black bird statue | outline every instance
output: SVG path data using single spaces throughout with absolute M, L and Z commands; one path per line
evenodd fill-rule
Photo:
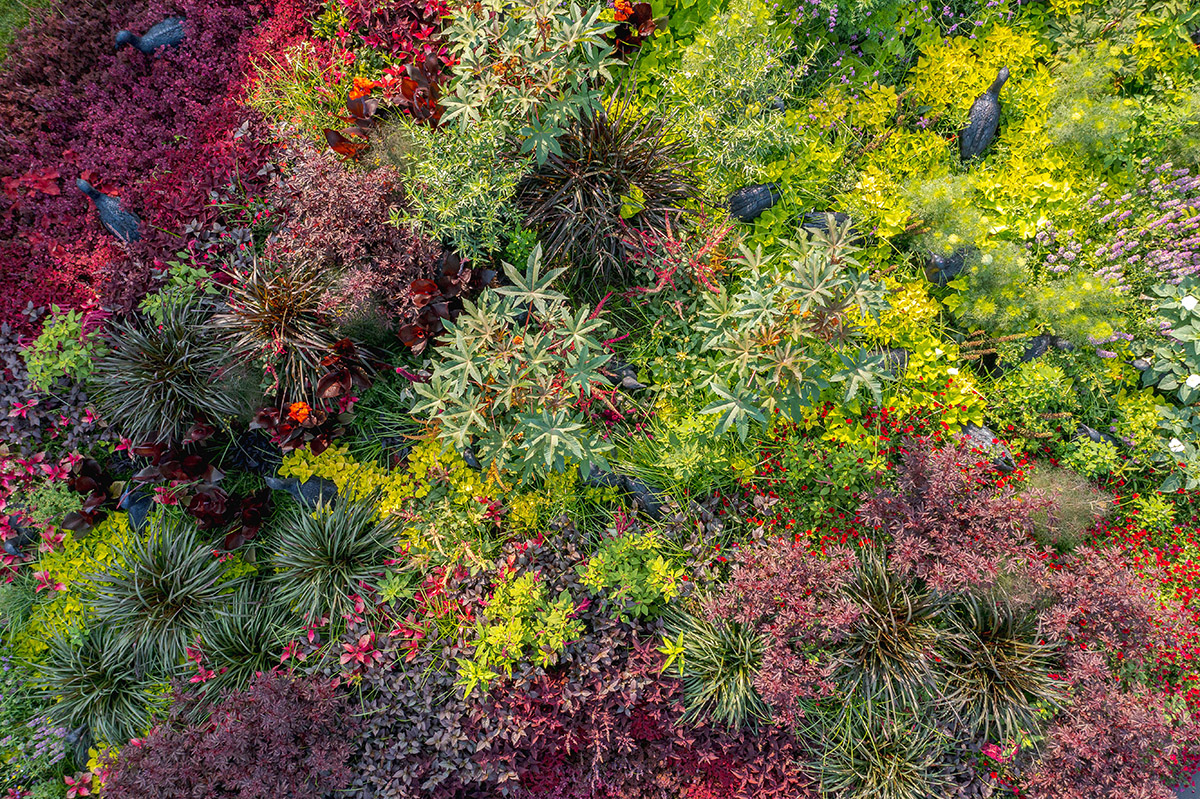
M 763 212 L 776 204 L 782 197 L 777 184 L 773 183 L 750 185 L 737 190 L 731 194 L 727 201 L 727 206 L 731 214 L 741 222 L 750 223 L 759 217 Z
M 178 46 L 185 38 L 184 18 L 179 16 L 172 16 L 154 25 L 143 36 L 138 36 L 127 30 L 120 30 L 116 35 L 116 46 L 118 50 L 125 45 L 131 45 L 146 55 L 152 55 L 160 48 Z
M 931 253 L 924 269 L 926 278 L 940 287 L 944 287 L 952 280 L 964 271 L 968 257 L 975 251 L 971 247 L 961 247 L 948 254 Z
M 959 135 L 960 158 L 965 162 L 980 155 L 989 147 L 996 137 L 1001 107 L 999 96 L 1000 90 L 1010 75 L 1008 67 L 1000 68 L 996 78 L 987 91 L 975 100 L 969 112 L 968 124 Z
M 84 179 L 78 177 L 76 184 L 80 191 L 87 195 L 96 206 L 101 223 L 107 230 L 119 239 L 127 243 L 140 240 L 139 226 L 141 221 L 136 214 L 122 208 L 120 200 L 113 196 L 100 192 Z

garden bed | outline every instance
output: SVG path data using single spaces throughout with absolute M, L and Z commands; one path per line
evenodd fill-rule
M 1200 11 L 1162 3 L 681 0 L 573 6 L 544 0 L 123 0 L 105 5 L 66 0 L 1 13 L 0 170 L 0 571 L 0 787 L 10 799 L 306 796 L 607 799 L 910 799 L 1009 796 L 1050 799 L 1186 796 L 1200 760 L 1200 415 Z

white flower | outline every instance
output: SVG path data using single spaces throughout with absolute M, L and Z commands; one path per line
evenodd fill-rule
M 948 368 L 947 373 L 952 376 L 954 376 L 958 375 L 959 371 L 957 368 L 951 367 L 952 368 Z
M 1181 303 L 1184 308 L 1190 312 L 1196 309 L 1197 306 L 1200 302 L 1195 296 L 1189 294 L 1182 298 Z
M 1189 388 L 1196 389 L 1194 388 L 1200 387 L 1200 374 L 1191 374 L 1187 379 L 1185 384 Z
M 945 353 L 943 349 L 939 347 L 940 348 L 935 348 L 934 353 L 935 356 L 940 356 Z
M 1185 445 L 1177 438 L 1172 438 L 1167 445 L 1172 452 L 1179 453 L 1184 452 Z

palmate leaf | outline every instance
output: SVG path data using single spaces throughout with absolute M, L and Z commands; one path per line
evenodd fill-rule
M 884 370 L 887 355 L 881 354 L 873 355 L 861 348 L 850 357 L 842 353 L 837 353 L 842 365 L 841 369 L 829 375 L 829 382 L 845 384 L 845 392 L 842 402 L 847 403 L 854 399 L 862 388 L 868 389 L 876 403 L 882 403 L 882 382 L 885 377 Z
M 598 382 L 598 372 L 609 360 L 609 354 L 601 353 L 593 356 L 589 348 L 585 345 L 577 352 L 569 354 L 567 360 L 567 365 L 564 370 L 566 385 L 573 388 L 577 396 L 591 396 L 593 383 Z
M 598 317 L 594 318 L 588 308 L 583 308 L 577 314 L 572 315 L 568 312 L 563 313 L 560 329 L 565 346 L 570 349 L 579 349 L 585 347 L 595 350 L 601 350 L 601 344 L 591 335 L 603 328 L 607 324 Z
M 540 274 L 542 250 L 539 242 L 528 257 L 525 273 L 521 273 L 511 264 L 504 262 L 503 266 L 506 274 L 513 285 L 495 289 L 496 293 L 511 298 L 518 307 L 532 305 L 540 314 L 546 314 L 550 303 L 564 302 L 566 297 L 548 287 L 567 270 L 563 268 L 553 269 L 544 276 Z
M 719 381 L 715 381 L 708 387 L 720 398 L 700 411 L 701 414 L 721 414 L 717 424 L 716 433 L 722 435 L 735 425 L 741 441 L 745 441 L 748 435 L 748 426 L 750 421 L 754 421 L 761 425 L 765 425 L 767 420 L 750 394 L 732 389 Z

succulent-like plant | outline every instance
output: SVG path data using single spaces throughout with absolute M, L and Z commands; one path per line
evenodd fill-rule
M 1038 706 L 1056 706 L 1066 698 L 1062 688 L 1050 675 L 1054 667 L 1054 647 L 1041 642 L 1035 614 L 1018 610 L 1009 602 L 989 598 L 966 596 L 956 603 L 949 625 L 957 633 L 945 664 L 948 679 L 947 696 L 961 723 L 993 740 L 1006 740 L 1036 726 Z
M 151 663 L 169 671 L 182 663 L 187 647 L 203 623 L 228 600 L 236 586 L 236 581 L 225 579 L 226 567 L 214 554 L 214 546 L 204 542 L 192 520 L 174 515 L 158 514 L 150 518 L 146 535 L 130 537 L 113 559 L 109 571 L 91 575 L 93 608 L 99 624 L 110 628 L 118 643 L 131 649 Z
M 339 338 L 322 309 L 322 298 L 334 286 L 335 274 L 303 261 L 281 264 L 255 260 L 250 270 L 236 275 L 234 283 L 230 286 L 228 306 L 213 317 L 212 323 L 220 331 L 223 342 L 233 350 L 260 358 L 278 396 L 287 401 L 315 401 L 315 384 L 323 372 L 322 361 L 334 354 L 334 347 Z
M 698 191 L 691 176 L 693 162 L 685 153 L 684 141 L 673 134 L 667 119 L 635 108 L 631 99 L 623 94 L 606 106 L 571 126 L 559 140 L 560 153 L 553 153 L 518 185 L 517 201 L 528 213 L 526 224 L 538 230 L 548 258 L 569 257 L 582 275 L 596 273 L 603 278 L 625 278 L 629 228 L 665 232 L 683 213 L 684 204 Z
M 329 619 L 337 620 L 355 607 L 352 596 L 363 593 L 363 585 L 374 585 L 386 568 L 385 561 L 394 555 L 399 529 L 398 519 L 391 516 L 380 516 L 377 504 L 369 497 L 354 501 L 343 499 L 334 504 L 322 503 L 313 511 L 297 506 L 285 516 L 276 535 L 276 549 L 269 560 L 276 573 L 270 578 L 275 588 L 275 598 L 307 620 Z
M 952 635 L 940 627 L 945 611 L 945 603 L 923 587 L 902 579 L 888 569 L 886 557 L 882 552 L 869 550 L 863 554 L 853 579 L 845 589 L 852 602 L 862 610 L 862 615 L 839 648 L 839 683 L 846 691 L 888 714 L 904 709 L 914 709 L 934 693 L 939 682 L 938 653 Z
M 144 734 L 152 727 L 157 711 L 165 709 L 163 685 L 148 674 L 136 653 L 116 632 L 103 625 L 95 625 L 79 642 L 60 634 L 51 638 L 47 656 L 41 670 L 47 698 L 51 700 L 47 711 L 53 720 L 71 730 L 85 725 L 93 741 L 124 742 Z
M 688 613 L 680 613 L 670 624 L 675 640 L 674 646 L 681 651 L 680 662 L 688 719 L 709 718 L 719 723 L 737 727 L 768 719 L 771 712 L 753 684 L 761 666 L 766 644 L 755 630 L 729 620 L 710 620 Z
M 246 385 L 236 367 L 238 357 L 207 323 L 209 312 L 202 307 L 172 301 L 162 308 L 162 323 L 156 325 L 147 320 L 118 323 L 112 335 L 108 353 L 96 362 L 92 378 L 97 388 L 96 405 L 105 419 L 133 441 L 147 440 L 179 442 L 199 418 L 222 423 L 247 411 Z
M 279 664 L 280 653 L 286 643 L 302 631 L 295 618 L 284 606 L 266 599 L 264 592 L 244 583 L 228 602 L 203 625 L 200 632 L 200 649 L 213 675 L 202 686 L 206 692 L 246 688 L 257 674 L 267 672 Z

